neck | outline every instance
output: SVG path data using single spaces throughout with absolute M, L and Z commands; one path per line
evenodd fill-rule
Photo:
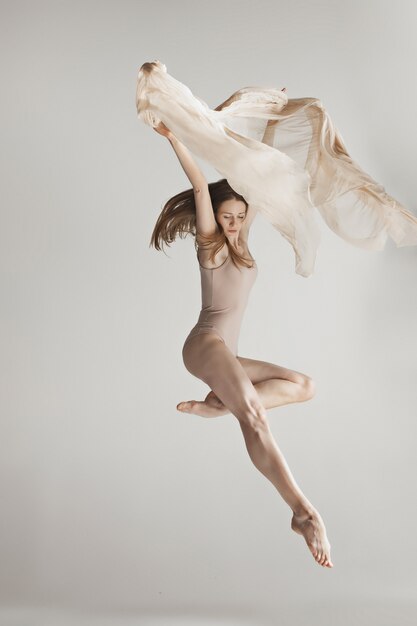
M 237 235 L 235 238 L 229 238 L 229 242 L 236 248 L 240 247 L 239 246 L 239 242 L 238 237 Z

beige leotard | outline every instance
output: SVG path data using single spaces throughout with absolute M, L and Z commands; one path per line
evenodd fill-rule
M 236 357 L 238 348 L 238 341 L 242 319 L 247 303 L 250 291 L 256 279 L 258 270 L 255 259 L 251 268 L 241 266 L 237 268 L 231 260 L 229 254 L 224 262 L 219 266 L 212 268 L 203 267 L 198 259 L 201 276 L 201 284 L 202 306 L 197 323 L 191 330 L 185 341 L 184 346 L 193 336 L 205 333 L 214 333 L 220 337 Z

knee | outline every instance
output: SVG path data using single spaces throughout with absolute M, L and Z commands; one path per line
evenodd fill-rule
M 305 376 L 303 382 L 301 383 L 302 391 L 302 396 L 303 400 L 308 400 L 314 397 L 316 390 L 315 384 L 314 380 L 310 377 L 309 376 Z
M 262 404 L 257 400 L 247 400 L 239 413 L 237 417 L 242 427 L 255 432 L 268 430 L 269 426 L 266 411 Z

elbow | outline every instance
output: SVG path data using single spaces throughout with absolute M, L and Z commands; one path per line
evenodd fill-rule
M 206 181 L 201 181 L 192 184 L 194 193 L 200 193 L 204 190 L 208 190 L 208 185 Z

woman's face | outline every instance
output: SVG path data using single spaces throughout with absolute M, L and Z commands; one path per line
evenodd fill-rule
M 222 202 L 216 213 L 216 220 L 222 227 L 226 236 L 234 241 L 238 236 L 246 215 L 246 206 L 244 202 L 236 199 L 230 199 Z

